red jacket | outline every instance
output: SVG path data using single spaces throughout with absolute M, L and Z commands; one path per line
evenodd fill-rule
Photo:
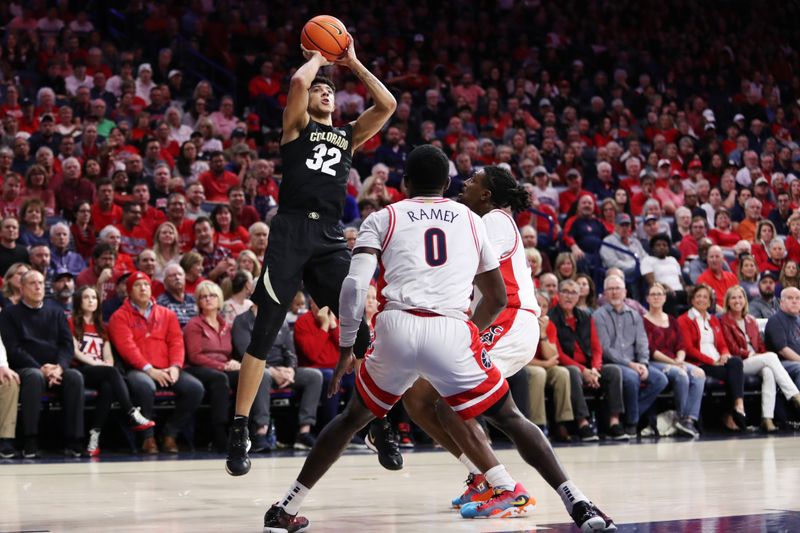
M 126 299 L 123 304 L 111 317 L 108 328 L 110 340 L 125 363 L 141 371 L 148 363 L 159 370 L 173 366 L 183 367 L 185 351 L 183 335 L 177 317 L 172 310 L 154 303 L 148 319 Z
M 720 320 L 725 341 L 732 355 L 746 359 L 749 355 L 747 348 L 748 339 L 756 353 L 762 353 L 767 352 L 759 331 L 758 323 L 751 315 L 745 315 L 745 329 L 747 338 L 737 324 L 735 319 L 727 312 Z
M 187 324 L 183 332 L 185 340 L 187 355 L 190 363 L 195 366 L 206 367 L 222 371 L 230 359 L 233 348 L 231 328 L 222 318 L 218 317 L 220 330 L 216 330 L 201 316 L 195 316 Z
M 299 357 L 300 366 L 319 368 L 335 368 L 339 359 L 339 326 L 326 332 L 317 325 L 315 314 L 311 312 L 307 312 L 298 318 L 295 324 L 294 335 L 295 343 Z
M 677 320 L 686 351 L 688 361 L 692 363 L 714 365 L 714 360 L 700 351 L 700 331 L 696 321 L 690 318 L 687 312 L 680 316 Z M 709 322 L 714 334 L 714 343 L 720 355 L 731 354 L 725 340 L 720 322 L 715 316 L 709 315 Z

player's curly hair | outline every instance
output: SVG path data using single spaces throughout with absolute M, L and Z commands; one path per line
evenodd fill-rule
M 521 186 L 517 182 L 510 172 L 499 166 L 491 165 L 483 168 L 485 176 L 485 186 L 491 192 L 492 198 L 492 203 L 501 208 L 510 206 L 514 212 L 527 210 L 530 205 L 530 200 L 528 192 Z

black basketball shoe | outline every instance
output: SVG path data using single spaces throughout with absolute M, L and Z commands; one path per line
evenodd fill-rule
M 294 515 L 290 515 L 281 507 L 275 504 L 265 513 L 263 533 L 294 533 L 306 530 L 309 526 L 309 521 L 304 517 Z
M 233 476 L 239 476 L 247 474 L 252 466 L 248 454 L 251 444 L 249 437 L 248 422 L 248 418 L 241 418 L 233 421 L 228 438 L 226 468 L 227 473 Z
M 378 454 L 379 462 L 385 469 L 394 471 L 403 469 L 403 458 L 399 450 L 398 442 L 390 422 L 386 418 L 374 420 L 371 424 L 367 435 L 365 441 L 367 447 Z

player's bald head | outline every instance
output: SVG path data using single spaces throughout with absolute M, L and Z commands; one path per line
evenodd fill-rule
M 442 189 L 447 186 L 449 179 L 449 162 L 443 151 L 432 145 L 423 145 L 412 150 L 407 159 L 405 180 L 407 185 L 417 191 L 434 191 Z

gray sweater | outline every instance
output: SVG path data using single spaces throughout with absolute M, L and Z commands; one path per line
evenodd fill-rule
M 607 304 L 596 310 L 592 317 L 596 325 L 599 339 L 603 347 L 603 363 L 626 365 L 631 362 L 635 362 L 647 365 L 649 361 L 649 345 L 642 317 L 628 306 L 624 306 L 621 312 L 615 311 L 611 304 Z

